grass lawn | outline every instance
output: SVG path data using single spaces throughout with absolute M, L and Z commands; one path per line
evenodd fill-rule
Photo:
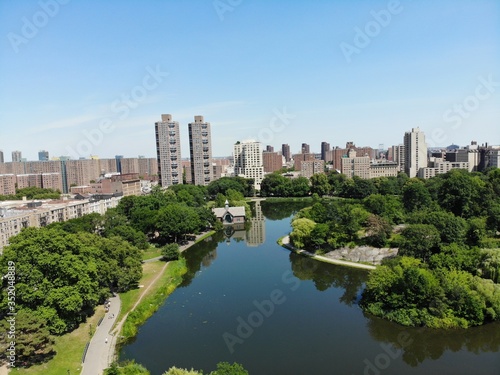
M 143 291 L 150 285 L 152 281 L 158 274 L 165 265 L 165 262 L 161 261 L 146 263 L 143 264 L 143 276 L 139 282 L 140 288 L 131 290 L 120 294 L 121 304 L 121 308 L 120 313 L 115 321 L 120 321 L 126 313 L 128 313 L 137 301 Z M 148 295 L 154 291 L 156 287 L 152 287 L 148 292 Z
M 55 349 L 57 353 L 53 359 L 46 363 L 40 365 L 32 366 L 26 369 L 11 369 L 10 374 L 29 375 L 68 375 L 68 370 L 70 375 L 76 375 L 81 373 L 81 360 L 86 343 L 90 340 L 89 330 L 91 325 L 94 332 L 100 318 L 104 316 L 104 307 L 101 305 L 96 308 L 96 313 L 88 319 L 86 323 L 82 323 L 76 330 L 63 336 L 59 336 L 55 338 Z
M 150 246 L 147 250 L 143 250 L 142 253 L 142 260 L 146 260 L 158 257 L 162 255 L 161 253 L 161 249 L 157 248 L 154 246 Z

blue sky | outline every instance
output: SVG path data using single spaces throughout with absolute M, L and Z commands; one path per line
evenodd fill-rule
M 187 125 L 198 114 L 211 123 L 214 156 L 230 155 L 235 141 L 255 138 L 277 148 L 287 142 L 295 153 L 305 141 L 318 153 L 322 140 L 341 147 L 351 140 L 359 146 L 385 147 L 402 142 L 404 132 L 418 126 L 424 131 L 431 145 L 467 144 L 472 140 L 500 145 L 500 2 L 496 0 L 446 1 L 280 1 L 222 0 L 190 1 L 128 0 L 88 1 L 66 0 L 15 1 L 1 0 L 0 7 L 0 146 L 9 162 L 11 150 L 19 149 L 28 160 L 36 159 L 38 150 L 47 149 L 52 157 L 62 155 L 112 157 L 119 153 L 131 158 L 139 155 L 155 157 L 154 122 L 159 120 L 162 113 L 171 113 L 181 126 L 182 156 L 188 158 Z

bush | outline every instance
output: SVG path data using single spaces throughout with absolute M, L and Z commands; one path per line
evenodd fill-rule
M 174 243 L 171 243 L 164 246 L 161 251 L 163 256 L 163 259 L 167 261 L 176 260 L 178 260 L 180 256 L 180 252 L 178 244 Z

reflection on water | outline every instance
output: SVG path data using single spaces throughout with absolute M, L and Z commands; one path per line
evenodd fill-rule
M 255 247 L 260 245 L 264 243 L 266 238 L 265 225 L 265 220 L 262 209 L 260 201 L 256 201 L 252 206 L 252 218 L 250 218 L 250 224 L 249 228 L 247 232 L 246 242 L 249 247 Z
M 406 327 L 366 314 L 365 315 L 368 320 L 368 327 L 370 335 L 377 341 L 390 343 L 395 347 L 403 350 L 403 361 L 414 368 L 428 359 L 437 360 L 447 351 L 456 352 L 463 350 L 477 354 L 489 352 L 500 352 L 500 322 L 489 324 L 483 326 L 466 329 L 448 330 L 440 330 L 425 328 L 414 328 Z M 405 334 L 411 344 L 402 346 L 398 339 L 401 333 Z
M 366 270 L 357 269 L 346 267 L 335 266 L 308 258 L 294 253 L 290 253 L 290 259 L 293 275 L 302 280 L 312 280 L 315 286 L 318 291 L 324 291 L 332 287 L 341 288 L 345 291 L 340 298 L 339 301 L 349 306 L 356 302 L 361 293 L 362 287 L 368 275 Z
M 263 214 L 267 219 L 275 221 L 278 220 L 282 220 L 290 217 L 301 209 L 312 205 L 312 200 L 310 201 L 288 202 L 272 202 L 272 203 L 265 201 L 260 202 L 262 209 Z
M 212 371 L 218 361 L 239 362 L 253 375 L 410 374 L 486 374 L 500 374 L 500 323 L 464 330 L 447 331 L 405 327 L 363 313 L 357 304 L 369 273 L 363 270 L 322 263 L 287 251 L 277 245 L 276 240 L 290 231 L 290 216 L 305 204 L 269 204 L 262 201 L 260 208 L 253 204 L 255 225 L 265 225 L 264 229 L 254 227 L 254 232 L 239 230 L 220 232 L 193 246 L 185 254 L 188 270 L 180 288 L 173 293 L 155 315 L 142 326 L 136 339 L 121 350 L 121 360 L 133 359 L 150 369 L 152 375 L 161 375 L 171 366 L 197 368 L 207 372 Z M 239 325 L 238 316 L 246 321 L 257 312 L 255 303 L 269 299 L 270 293 L 276 289 L 285 291 L 286 301 L 273 309 L 243 342 L 234 353 L 230 353 L 223 339 L 223 332 L 237 333 Z M 282 278 L 284 274 L 300 287 L 292 292 L 284 287 Z M 386 347 L 400 348 L 396 356 L 387 357 Z M 249 247 L 248 238 L 253 243 L 265 241 L 256 247 Z M 263 216 L 269 215 L 273 219 L 262 222 Z M 380 362 L 383 358 L 390 359 L 387 363 Z
M 217 247 L 220 242 L 224 241 L 224 232 L 218 232 L 191 247 L 188 252 L 183 254 L 185 258 L 188 271 L 183 277 L 183 281 L 179 287 L 186 287 L 190 285 L 196 274 L 200 270 L 202 266 L 207 267 L 217 258 Z

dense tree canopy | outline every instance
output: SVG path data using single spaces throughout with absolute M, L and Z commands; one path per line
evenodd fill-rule
M 66 232 L 58 228 L 27 228 L 11 239 L 11 245 L 6 248 L 0 260 L 0 266 L 4 275 L 9 261 L 16 264 L 16 304 L 21 308 L 30 310 L 36 315 L 44 319 L 51 333 L 60 334 L 73 329 L 88 316 L 92 314 L 98 303 L 104 300 L 112 290 L 125 291 L 137 285 L 142 273 L 140 252 L 137 248 L 118 237 L 104 238 L 97 235 L 81 232 L 75 234 Z M 0 310 L 4 315 L 7 310 L 5 293 L 3 293 Z
M 313 205 L 299 211 L 292 222 L 291 240 L 298 247 L 304 247 L 311 251 L 328 251 L 344 246 L 369 245 L 377 247 L 399 247 L 399 256 L 371 273 L 362 301 L 362 307 L 367 312 L 396 321 L 404 325 L 438 327 L 466 327 L 500 319 L 499 310 L 500 250 L 500 173 L 496 168 L 480 173 L 470 173 L 465 170 L 454 170 L 427 180 L 410 178 L 401 173 L 396 177 L 364 180 L 358 178 L 348 179 L 339 173 L 328 173 L 325 180 L 331 188 L 330 193 L 337 197 L 313 198 Z M 326 186 L 324 177 L 315 177 L 312 181 L 312 186 L 316 185 L 322 194 L 321 186 Z M 270 181 L 280 182 L 281 177 L 275 176 Z M 279 189 L 279 182 L 273 187 Z

